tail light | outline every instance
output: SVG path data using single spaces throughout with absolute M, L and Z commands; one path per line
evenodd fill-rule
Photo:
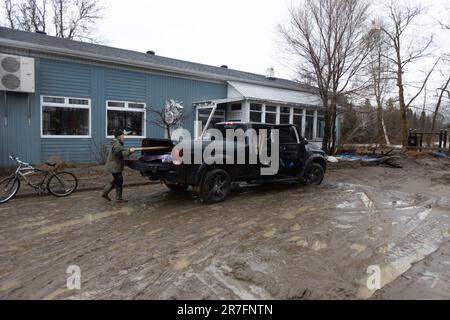
M 178 166 L 183 164 L 183 149 L 174 148 L 172 151 L 172 162 L 173 164 Z

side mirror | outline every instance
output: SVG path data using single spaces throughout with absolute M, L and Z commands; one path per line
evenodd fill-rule
M 309 141 L 305 138 L 303 138 L 303 143 L 304 145 L 308 145 L 309 143 Z

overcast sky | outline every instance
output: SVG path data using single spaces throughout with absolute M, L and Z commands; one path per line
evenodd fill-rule
M 275 66 L 275 76 L 290 79 L 296 75 L 287 66 L 290 61 L 286 59 L 277 30 L 277 25 L 288 22 L 288 8 L 293 5 L 298 5 L 302 0 L 129 0 L 125 1 L 113 0 L 105 0 L 108 5 L 105 14 L 105 19 L 99 23 L 99 32 L 105 39 L 105 43 L 113 46 L 145 52 L 152 49 L 158 55 L 218 66 L 225 64 L 234 69 L 263 74 L 269 66 Z M 443 31 L 437 24 L 437 19 L 449 19 L 446 9 L 450 7 L 450 0 L 428 0 L 419 2 L 428 7 L 428 12 L 422 17 L 413 33 L 413 41 L 418 42 L 421 35 L 435 34 L 435 47 L 433 51 L 436 55 L 443 51 L 450 52 L 450 31 Z M 420 82 L 423 77 L 420 71 L 433 64 L 431 58 L 418 65 L 412 71 L 414 80 Z M 439 87 L 441 78 L 436 74 L 430 83 L 430 89 Z M 386 0 L 373 1 L 378 5 Z M 411 2 L 416 0 L 398 0 Z

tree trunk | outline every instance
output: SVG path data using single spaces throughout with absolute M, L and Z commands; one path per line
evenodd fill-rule
M 399 102 L 400 106 L 401 124 L 401 133 L 402 143 L 403 147 L 406 147 L 408 143 L 408 132 L 407 113 L 407 109 L 405 101 L 404 92 L 403 77 L 403 73 L 402 62 L 399 48 L 397 48 L 397 85 L 399 89 Z

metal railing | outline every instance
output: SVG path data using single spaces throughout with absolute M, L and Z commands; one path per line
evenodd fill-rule
M 410 129 L 408 137 L 408 149 L 416 149 L 420 151 L 427 150 L 436 150 L 442 152 L 450 151 L 450 142 L 447 129 L 443 129 L 438 132 L 419 132 L 415 130 Z M 436 145 L 436 140 L 438 142 Z

